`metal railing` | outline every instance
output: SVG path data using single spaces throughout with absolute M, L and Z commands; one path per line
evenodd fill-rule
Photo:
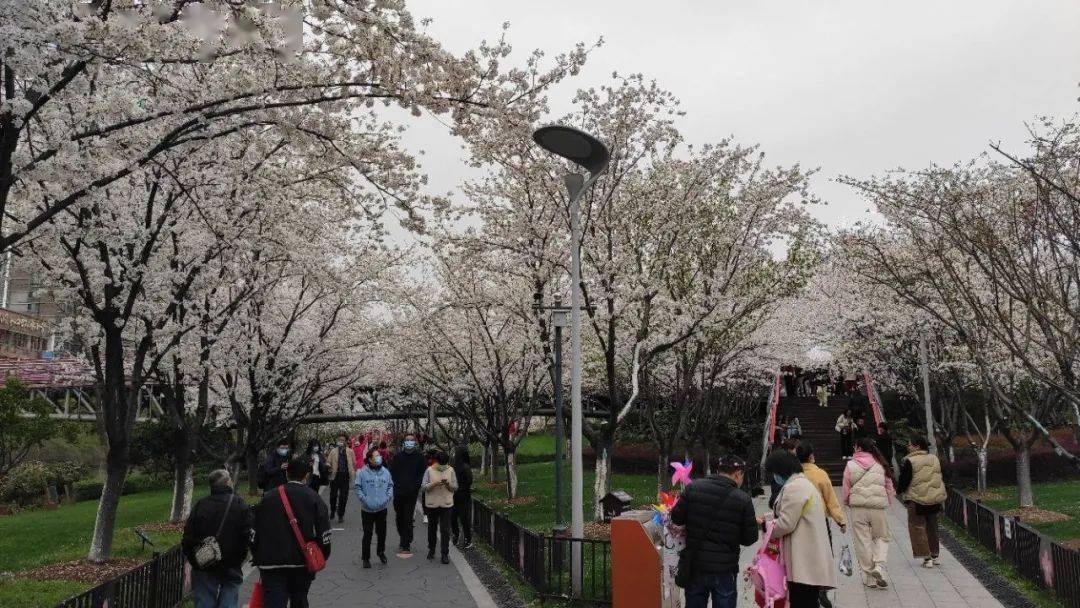
M 575 545 L 580 545 L 582 557 L 581 569 L 582 591 L 581 601 L 597 604 L 611 604 L 611 546 L 609 540 L 573 538 L 539 534 L 526 529 L 498 513 L 483 502 L 473 499 L 473 535 L 491 548 L 507 567 L 519 575 L 543 599 L 568 599 L 572 598 L 571 553 Z
M 955 490 L 948 487 L 944 512 L 947 517 L 963 529 L 986 549 L 999 556 L 1013 567 L 1021 577 L 1054 595 L 1061 604 L 1070 608 L 1080 608 L 1080 552 L 1067 548 L 1011 517 L 1004 516 Z
M 183 599 L 185 594 L 184 583 L 185 558 L 179 544 L 145 563 L 130 570 L 116 578 L 105 582 L 81 594 L 68 599 L 58 604 L 57 608 L 154 608 L 175 608 Z
M 764 471 L 765 461 L 771 447 L 775 441 L 775 437 L 777 417 L 781 395 L 781 373 L 779 370 L 775 373 L 766 408 L 766 418 L 764 424 L 764 434 L 762 442 L 762 449 L 761 458 L 759 462 L 759 474 L 760 478 L 764 478 Z

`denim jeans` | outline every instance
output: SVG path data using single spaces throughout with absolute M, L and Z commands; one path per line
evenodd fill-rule
M 737 603 L 736 571 L 722 574 L 702 574 L 695 577 L 685 591 L 686 608 L 708 608 L 710 595 L 712 600 L 712 608 L 735 608 Z
M 230 571 L 224 575 L 215 571 L 203 571 L 192 568 L 192 586 L 195 608 L 237 608 L 239 587 L 243 579 L 238 571 Z

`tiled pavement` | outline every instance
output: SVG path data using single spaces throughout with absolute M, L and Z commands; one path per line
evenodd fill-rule
M 355 608 L 365 606 L 405 608 L 471 608 L 477 606 L 458 569 L 465 561 L 452 547 L 452 558 L 456 563 L 444 566 L 437 558 L 429 562 L 426 558 L 426 528 L 418 511 L 415 520 L 413 555 L 410 559 L 397 558 L 398 537 L 394 524 L 394 515 L 392 507 L 388 513 L 387 538 L 388 565 L 383 566 L 375 556 L 375 538 L 372 539 L 372 569 L 361 568 L 361 518 L 358 500 L 353 495 L 349 501 L 344 524 L 333 523 L 332 552 L 326 569 L 317 575 L 309 595 L 309 602 L 312 608 Z M 248 576 L 242 589 L 240 605 L 246 607 L 253 586 L 258 577 L 257 570 Z
M 911 558 L 905 511 L 901 504 L 893 504 L 888 511 L 892 539 L 888 553 L 887 576 L 890 586 L 886 589 L 872 589 L 864 587 L 857 562 L 855 566 L 856 572 L 850 577 L 838 575 L 839 589 L 829 594 L 836 608 L 1002 608 L 1001 604 L 961 565 L 953 557 L 943 545 L 941 549 L 941 566 L 933 569 L 921 568 L 921 561 Z M 834 525 L 834 547 L 837 553 L 844 543 L 852 543 L 851 534 L 841 535 Z M 757 606 L 745 591 L 740 594 L 739 607 Z M 757 547 L 743 551 L 743 569 L 748 565 Z M 758 511 L 767 511 L 767 497 L 760 497 L 754 500 Z

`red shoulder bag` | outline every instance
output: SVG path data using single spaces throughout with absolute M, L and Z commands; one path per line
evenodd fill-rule
M 313 574 L 325 569 L 326 561 L 319 544 L 314 541 L 305 541 L 303 536 L 299 528 L 298 523 L 286 494 L 284 485 L 278 487 L 278 492 L 294 534 L 305 560 L 308 571 Z

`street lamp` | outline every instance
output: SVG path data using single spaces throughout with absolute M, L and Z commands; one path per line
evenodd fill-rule
M 592 135 L 571 127 L 554 125 L 537 129 L 532 137 L 539 146 L 584 168 L 589 174 L 588 179 L 577 173 L 567 173 L 564 178 L 570 201 L 571 233 L 571 350 L 573 359 L 571 373 L 571 465 L 572 471 L 571 496 L 572 506 L 571 537 L 576 540 L 584 538 L 583 473 L 582 447 L 583 441 L 581 387 L 582 366 L 581 353 L 581 311 L 582 305 L 580 265 L 581 232 L 580 219 L 580 198 L 606 168 L 610 155 L 605 145 Z M 580 597 L 582 588 L 582 564 L 581 543 L 571 541 L 571 577 L 573 596 Z

